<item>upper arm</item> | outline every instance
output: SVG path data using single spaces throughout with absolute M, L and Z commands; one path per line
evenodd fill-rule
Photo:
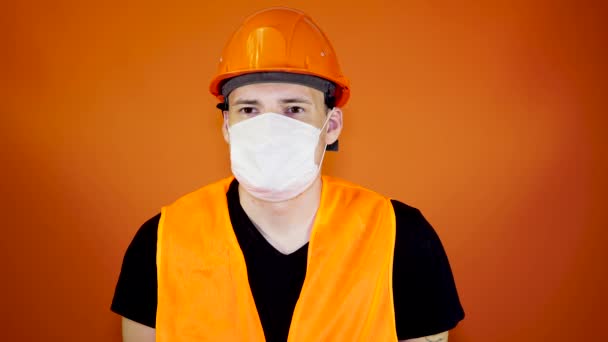
M 425 339 L 417 340 L 420 336 L 433 336 L 454 328 L 464 317 L 464 312 L 461 305 L 448 259 L 438 235 L 419 210 L 393 200 L 397 226 L 393 271 L 393 288 L 397 334 L 400 340 L 411 341 L 426 341 Z
M 447 342 L 448 340 L 448 331 L 439 334 L 428 336 L 417 338 L 402 340 L 399 342 Z
M 155 216 L 142 225 L 128 247 L 124 257 L 120 274 L 117 283 L 111 307 L 112 311 L 132 321 L 142 324 L 151 328 L 155 327 L 157 300 L 156 247 L 158 222 L 161 214 Z
M 123 317 L 122 320 L 122 334 L 123 342 L 155 342 L 155 329 L 142 324 Z

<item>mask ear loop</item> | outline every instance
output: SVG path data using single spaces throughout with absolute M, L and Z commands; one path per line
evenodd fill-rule
M 328 144 L 326 143 L 325 142 L 325 146 L 323 149 L 322 155 L 318 165 L 319 171 L 321 170 L 321 169 L 325 154 L 326 153 Z M 328 123 L 330 121 L 331 115 L 331 111 L 330 111 L 327 116 L 327 118 L 325 122 L 321 128 L 319 134 L 319 139 L 321 136 L 321 132 L 325 129 L 326 129 L 325 127 Z

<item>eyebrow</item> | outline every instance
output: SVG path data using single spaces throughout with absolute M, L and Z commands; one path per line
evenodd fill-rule
M 242 99 L 237 99 L 233 105 L 258 105 L 260 104 L 259 101 L 255 100 Z
M 279 101 L 283 104 L 298 103 L 303 103 L 312 105 L 313 104 L 309 99 L 300 97 L 296 97 L 298 98 L 290 98 L 282 99 Z
M 309 99 L 300 97 L 296 97 L 294 98 L 287 98 L 279 100 L 280 104 L 284 104 L 301 103 L 308 104 L 312 105 L 313 104 Z M 233 105 L 260 105 L 260 102 L 258 100 L 248 99 L 239 99 L 235 101 Z

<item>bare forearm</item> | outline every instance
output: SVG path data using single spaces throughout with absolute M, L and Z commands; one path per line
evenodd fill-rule
M 123 342 L 155 342 L 155 329 L 141 324 L 128 319 L 123 317 L 122 320 L 122 330 Z
M 434 335 L 417 338 L 411 339 L 403 340 L 400 342 L 447 342 L 448 340 L 448 333 L 447 331 L 442 333 Z

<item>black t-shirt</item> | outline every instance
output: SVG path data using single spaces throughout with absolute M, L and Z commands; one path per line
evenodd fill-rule
M 419 211 L 398 201 L 392 200 L 396 218 L 396 238 L 393 268 L 393 287 L 397 334 L 400 340 L 432 335 L 454 328 L 464 316 L 447 256 L 437 234 Z M 227 199 L 230 219 L 245 260 L 251 289 L 267 342 L 285 342 L 287 338 L 293 312 L 305 278 L 308 248 L 308 244 L 288 255 L 282 254 L 269 244 L 249 219 L 240 204 L 238 190 L 238 183 L 233 181 L 227 193 Z M 157 300 L 157 274 L 156 263 L 157 231 L 160 213 L 143 224 L 127 249 L 116 288 L 111 308 L 115 313 L 150 327 L 155 327 Z

